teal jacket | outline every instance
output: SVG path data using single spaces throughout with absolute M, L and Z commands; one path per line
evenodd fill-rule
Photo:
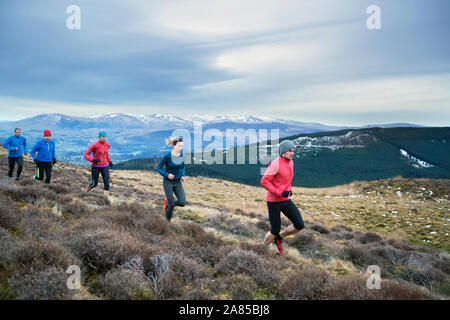
M 176 181 L 180 179 L 185 176 L 185 169 L 183 157 L 183 151 L 179 157 L 172 156 L 170 151 L 164 155 L 156 169 L 157 172 L 164 177 L 164 179 L 170 180 L 168 177 L 169 174 L 173 174 L 175 178 L 171 181 Z M 165 167 L 165 170 L 162 168 Z

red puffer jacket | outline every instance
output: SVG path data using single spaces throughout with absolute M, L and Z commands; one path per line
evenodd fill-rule
M 265 173 L 260 182 L 263 187 L 268 191 L 266 199 L 267 202 L 279 202 L 287 200 L 291 197 L 282 197 L 282 191 L 292 191 L 291 183 L 293 178 L 294 173 L 293 166 L 293 160 L 289 160 L 284 158 L 280 156 L 276 159 L 270 163 Z
M 97 167 L 101 167 L 108 166 L 111 161 L 111 159 L 109 155 L 109 151 L 110 145 L 108 142 L 103 142 L 99 140 L 98 140 L 90 146 L 84 155 L 85 159 L 91 162 L 93 166 Z M 92 161 L 95 159 L 99 159 L 100 161 L 95 164 Z M 91 153 L 93 153 L 93 157 L 90 156 Z

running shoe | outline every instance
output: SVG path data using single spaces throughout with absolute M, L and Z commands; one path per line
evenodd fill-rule
M 274 239 L 274 244 L 276 249 L 279 254 L 282 254 L 283 252 L 282 246 L 283 240 Z

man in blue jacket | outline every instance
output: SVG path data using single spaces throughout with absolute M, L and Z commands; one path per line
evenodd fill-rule
M 16 180 L 18 181 L 23 168 L 23 155 L 27 155 L 27 145 L 26 138 L 21 135 L 21 128 L 16 128 L 14 132 L 15 134 L 7 138 L 3 143 L 3 147 L 9 150 L 8 159 L 9 168 L 8 175 L 11 179 L 14 169 L 16 161 L 19 167 L 18 168 L 16 176 Z
M 43 180 L 44 176 L 44 171 L 46 176 L 45 183 L 50 183 L 51 176 L 52 172 L 52 165 L 56 164 L 55 149 L 55 143 L 51 139 L 51 130 L 44 130 L 44 137 L 36 142 L 32 149 L 30 153 L 32 157 L 36 164 L 37 170 L 37 174 L 32 179 L 39 180 Z

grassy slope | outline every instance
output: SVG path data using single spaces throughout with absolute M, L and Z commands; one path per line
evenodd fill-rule
M 30 180 L 34 165 L 27 159 L 23 178 L 19 183 L 0 178 L 0 295 L 4 298 L 37 298 L 90 299 L 105 298 L 128 299 L 181 298 L 226 299 L 230 298 L 275 299 L 402 298 L 407 299 L 433 297 L 449 298 L 448 276 L 449 272 L 448 210 L 449 180 L 407 179 L 392 179 L 369 182 L 357 182 L 337 187 L 320 189 L 294 188 L 294 201 L 299 207 L 306 222 L 306 228 L 286 241 L 287 254 L 278 257 L 272 248 L 261 247 L 261 238 L 268 228 L 264 189 L 216 179 L 189 178 L 185 185 L 189 205 L 183 208 L 176 208 L 173 221 L 168 226 L 162 216 L 163 196 L 161 178 L 155 172 L 133 171 L 111 171 L 113 197 L 105 199 L 99 187 L 86 196 L 81 190 L 89 181 L 89 170 L 69 164 L 58 164 L 54 170 L 53 185 L 45 186 Z M 74 292 L 65 289 L 65 270 L 70 263 L 82 266 L 82 290 Z M 373 263 L 382 268 L 382 290 L 365 290 L 365 269 Z M 0 170 L 6 170 L 6 156 L 3 151 L 0 155 Z M 142 262 L 132 257 L 142 257 Z

